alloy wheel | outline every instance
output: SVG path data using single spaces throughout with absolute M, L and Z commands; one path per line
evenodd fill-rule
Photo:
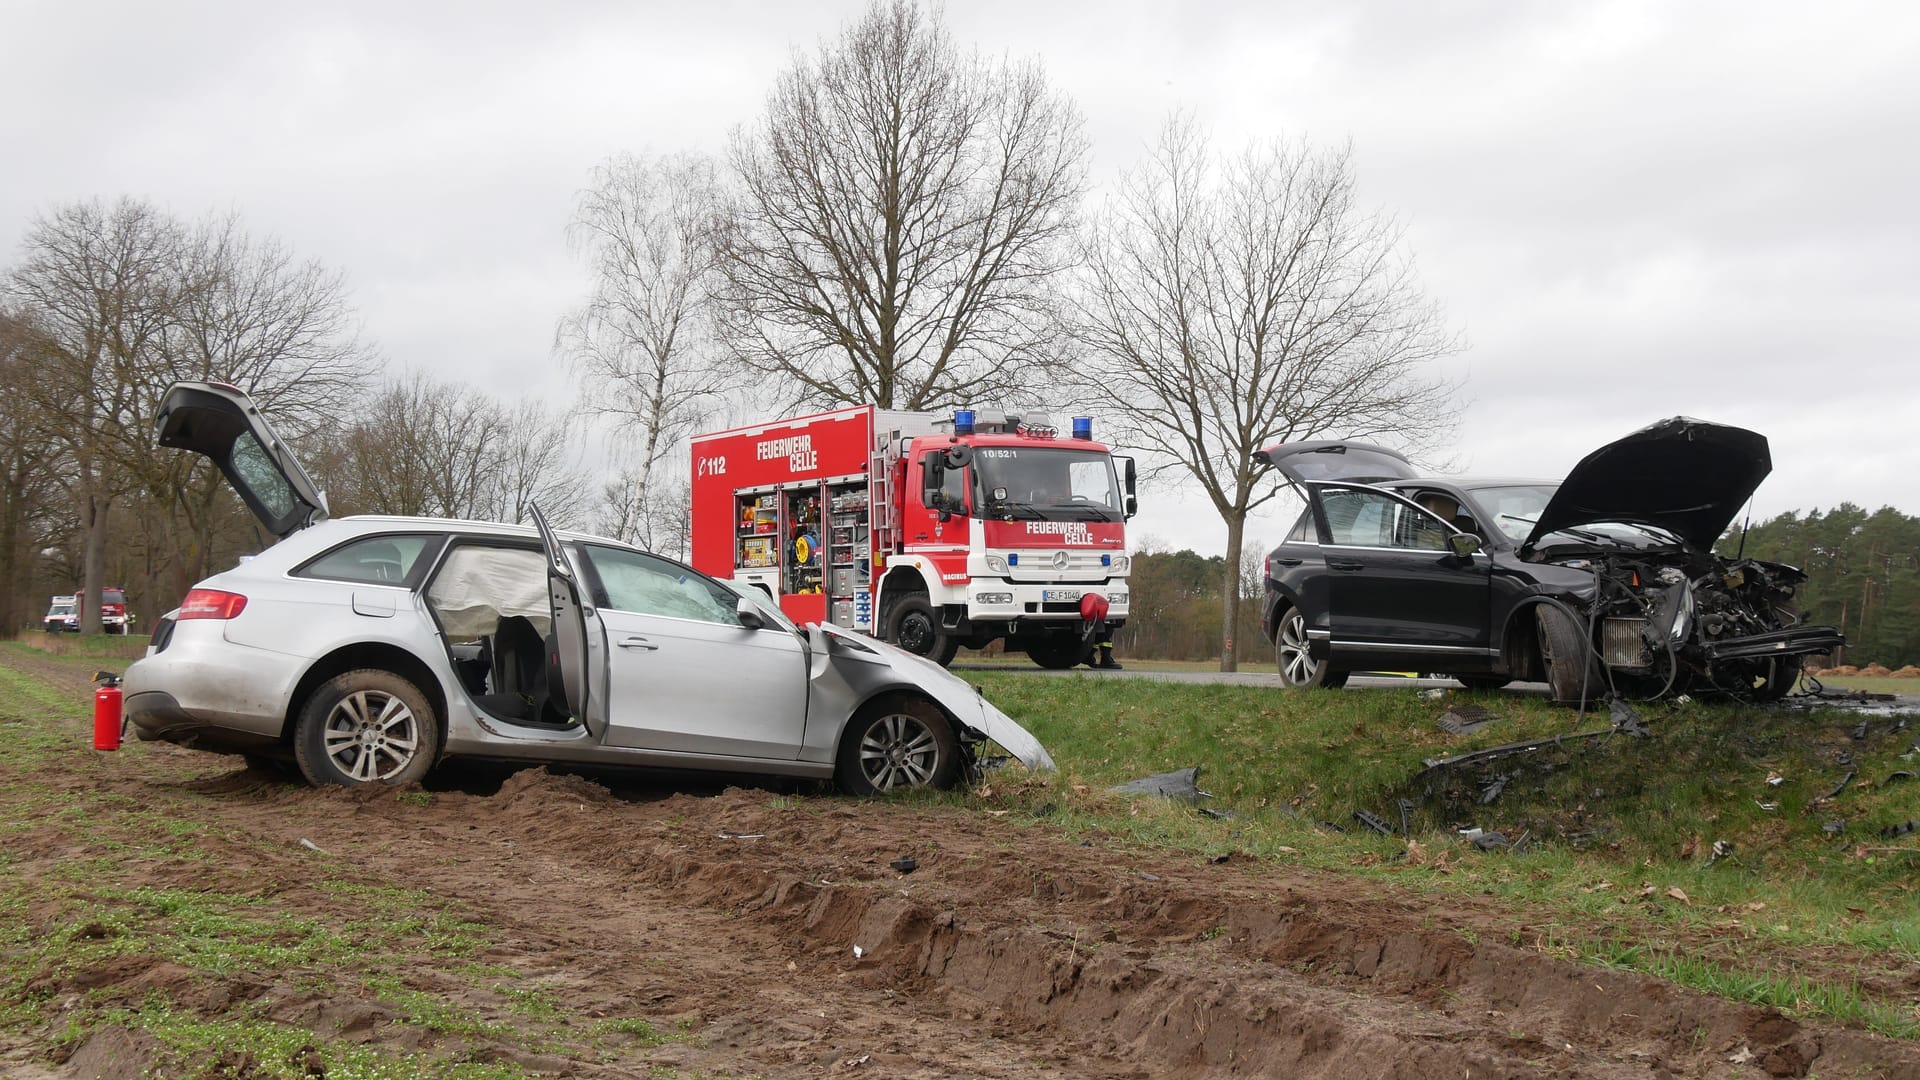
M 902 713 L 890 713 L 879 718 L 865 731 L 859 745 L 859 766 L 866 781 L 875 789 L 882 792 L 930 783 L 940 768 L 940 746 L 934 734 L 919 717 Z
M 392 778 L 410 764 L 419 748 L 420 734 L 416 716 L 400 697 L 377 690 L 358 690 L 343 697 L 328 714 L 321 737 L 324 752 L 341 774 L 358 783 Z
M 1283 681 L 1292 686 L 1304 686 L 1313 683 L 1318 667 L 1309 651 L 1304 616 L 1295 608 L 1282 622 L 1278 639 L 1277 652 Z

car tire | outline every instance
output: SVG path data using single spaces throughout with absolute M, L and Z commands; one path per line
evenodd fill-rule
M 1494 675 L 1454 675 L 1450 677 L 1458 681 L 1467 689 L 1479 691 L 1489 691 L 1501 689 L 1513 681 L 1510 677 Z
M 961 773 L 959 746 L 953 727 L 938 709 L 924 700 L 896 696 L 881 699 L 859 710 L 842 735 L 836 757 L 835 781 L 846 794 L 865 797 L 889 795 L 913 788 L 926 787 L 943 789 L 953 787 Z
M 425 694 L 408 679 L 385 670 L 363 669 L 341 673 L 318 688 L 301 709 L 294 737 L 295 758 L 302 774 L 314 785 L 358 786 L 370 783 L 402 784 L 421 780 L 434 765 L 440 748 L 440 732 L 435 714 Z
M 1348 672 L 1331 670 L 1329 661 L 1313 659 L 1309 651 L 1304 614 L 1296 607 L 1289 605 L 1282 610 L 1274 631 L 1276 662 L 1283 683 L 1289 687 L 1337 689 L 1344 686 L 1348 679 Z
M 1606 675 L 1580 625 L 1565 612 L 1542 604 L 1537 611 L 1541 656 L 1552 700 L 1557 703 L 1580 705 L 1584 695 L 1589 702 L 1604 696 L 1608 685 Z
M 1061 636 L 1036 640 L 1026 646 L 1027 655 L 1039 667 L 1050 670 L 1067 670 L 1087 661 L 1093 648 L 1090 643 L 1078 638 Z
M 951 663 L 959 648 L 959 641 L 940 630 L 938 619 L 926 594 L 916 592 L 904 595 L 894 603 L 888 621 L 888 640 L 903 650 L 930 660 L 944 667 Z

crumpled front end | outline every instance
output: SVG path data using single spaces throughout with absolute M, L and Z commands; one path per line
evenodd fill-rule
M 1732 560 L 1692 552 L 1603 559 L 1595 572 L 1600 591 L 1584 613 L 1594 629 L 1594 645 L 1615 689 L 1635 698 L 1682 692 L 1719 692 L 1749 699 L 1767 700 L 1780 697 L 1793 687 L 1806 656 L 1827 653 L 1845 644 L 1836 627 L 1806 624 L 1793 598 L 1805 575 L 1793 566 L 1748 559 Z
M 972 686 L 933 662 L 876 640 L 828 624 L 813 629 L 848 646 L 861 658 L 888 666 L 897 680 L 921 690 L 976 735 L 993 741 L 1034 771 L 1055 771 L 1055 763 L 1035 735 L 989 702 Z

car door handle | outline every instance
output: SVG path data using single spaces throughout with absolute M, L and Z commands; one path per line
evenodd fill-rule
M 633 636 L 622 639 L 618 643 L 619 647 L 625 649 L 635 649 L 651 651 L 656 650 L 660 647 L 644 637 Z
M 1302 565 L 1303 561 L 1301 558 L 1296 558 L 1289 557 L 1285 558 L 1277 558 L 1272 560 L 1273 564 L 1289 567 L 1296 567 Z
M 1329 561 L 1327 565 L 1332 569 L 1338 571 L 1358 571 L 1364 569 L 1364 564 L 1359 562 Z

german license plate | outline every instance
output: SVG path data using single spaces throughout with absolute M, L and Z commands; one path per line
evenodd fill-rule
M 1043 593 L 1043 602 L 1070 602 L 1079 600 L 1082 594 L 1080 590 L 1062 589 L 1045 589 Z

